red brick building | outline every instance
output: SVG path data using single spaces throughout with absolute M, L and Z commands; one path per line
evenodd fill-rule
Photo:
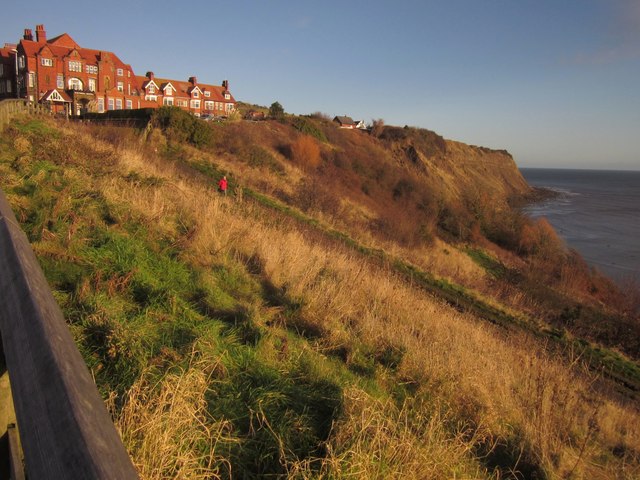
M 78 115 L 85 112 L 103 112 L 107 110 L 146 108 L 156 108 L 163 105 L 174 105 L 199 116 L 203 115 L 226 116 L 235 110 L 235 100 L 231 94 L 226 79 L 220 86 L 198 83 L 195 76 L 183 81 L 156 78 L 151 71 L 144 77 L 136 76 L 131 66 L 122 62 L 118 56 L 109 51 L 82 48 L 66 33 L 48 40 L 44 26 L 37 24 L 35 40 L 31 29 L 25 29 L 23 38 L 17 45 L 7 44 L 0 50 L 0 98 L 24 98 L 30 101 L 49 105 L 52 111 Z

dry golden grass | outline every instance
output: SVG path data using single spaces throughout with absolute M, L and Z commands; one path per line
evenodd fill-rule
M 415 406 L 396 408 L 353 389 L 346 395 L 346 416 L 335 426 L 321 471 L 352 478 L 450 478 L 461 465 L 467 465 L 466 474 L 480 467 L 469 462 L 470 453 L 482 438 L 520 451 L 523 458 L 544 468 L 551 478 L 584 478 L 614 469 L 619 478 L 632 478 L 638 471 L 637 453 L 640 449 L 640 419 L 636 406 L 614 402 L 592 388 L 592 380 L 577 363 L 571 365 L 550 355 L 542 345 L 525 336 L 508 336 L 467 315 L 463 315 L 351 252 L 319 246 L 249 204 L 238 205 L 213 193 L 210 189 L 187 181 L 176 181 L 170 167 L 139 152 L 122 152 L 118 155 L 119 167 L 146 176 L 162 178 L 167 182 L 136 189 L 117 178 L 102 179 L 100 187 L 109 200 L 128 207 L 155 225 L 169 225 L 179 219 L 193 225 L 195 233 L 183 244 L 185 257 L 203 264 L 241 254 L 241 258 L 259 258 L 266 278 L 290 297 L 303 299 L 302 316 L 324 334 L 317 348 L 351 347 L 357 343 L 400 346 L 406 351 L 398 368 L 401 376 L 418 387 L 417 391 L 434 399 L 431 410 L 408 413 Z M 225 435 L 225 422 L 213 429 L 201 418 L 207 374 L 192 367 L 181 376 L 167 376 L 161 385 L 152 388 L 142 380 L 133 390 L 119 421 L 130 449 L 145 478 L 164 478 L 165 472 L 202 478 L 217 475 L 225 461 L 214 456 L 203 463 L 211 470 L 198 470 L 204 461 L 189 447 L 199 441 L 209 441 L 214 453 L 217 441 Z M 291 475 L 311 476 L 310 465 L 289 465 Z M 466 419 L 454 433 L 442 427 L 443 419 Z M 615 449 L 633 453 L 621 460 L 605 453 Z M 477 271 L 470 265 L 464 275 L 473 275 Z
M 116 425 L 120 432 L 124 443 L 131 455 L 142 479 L 148 480 L 169 479 L 227 478 L 231 476 L 231 465 L 219 452 L 218 445 L 233 442 L 230 422 L 212 419 L 208 413 L 206 396 L 209 386 L 209 375 L 217 365 L 208 362 L 196 361 L 192 360 L 187 370 L 168 374 L 156 384 L 149 383 L 150 374 L 144 373 L 129 391 L 123 407 L 116 416 L 113 401 L 110 406 L 117 418 Z

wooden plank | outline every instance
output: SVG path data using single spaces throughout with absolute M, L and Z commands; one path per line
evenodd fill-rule
M 3 192 L 0 189 L 0 290 L 2 297 L 0 304 L 0 327 L 25 459 L 27 473 L 30 478 L 45 479 L 137 479 L 137 474 L 106 409 L 89 372 L 77 348 L 26 237 L 19 227 Z
M 9 424 L 7 427 L 8 444 L 10 460 L 10 475 L 11 480 L 25 480 L 24 466 L 22 460 L 22 454 L 18 437 L 18 433 L 15 424 Z

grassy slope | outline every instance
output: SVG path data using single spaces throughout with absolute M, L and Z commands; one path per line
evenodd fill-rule
M 529 339 L 493 331 L 409 286 L 389 270 L 342 246 L 326 243 L 256 205 L 225 202 L 173 161 L 164 161 L 137 148 L 116 150 L 103 143 L 38 122 L 17 125 L 3 137 L 1 181 L 24 225 L 101 390 L 112 406 L 128 446 L 145 477 L 246 476 L 269 472 L 310 477 L 332 476 L 449 478 L 453 476 L 504 474 L 516 465 L 530 477 L 615 475 L 630 478 L 637 472 L 638 426 L 632 421 L 634 408 L 615 404 L 591 390 L 577 362 L 573 368 L 551 359 Z M 201 160 L 201 171 L 217 175 L 219 167 Z

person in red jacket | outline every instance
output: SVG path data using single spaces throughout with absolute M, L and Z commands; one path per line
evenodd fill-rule
M 228 186 L 228 182 L 226 176 L 223 176 L 221 180 L 218 183 L 218 187 L 219 191 L 225 195 L 226 195 Z

